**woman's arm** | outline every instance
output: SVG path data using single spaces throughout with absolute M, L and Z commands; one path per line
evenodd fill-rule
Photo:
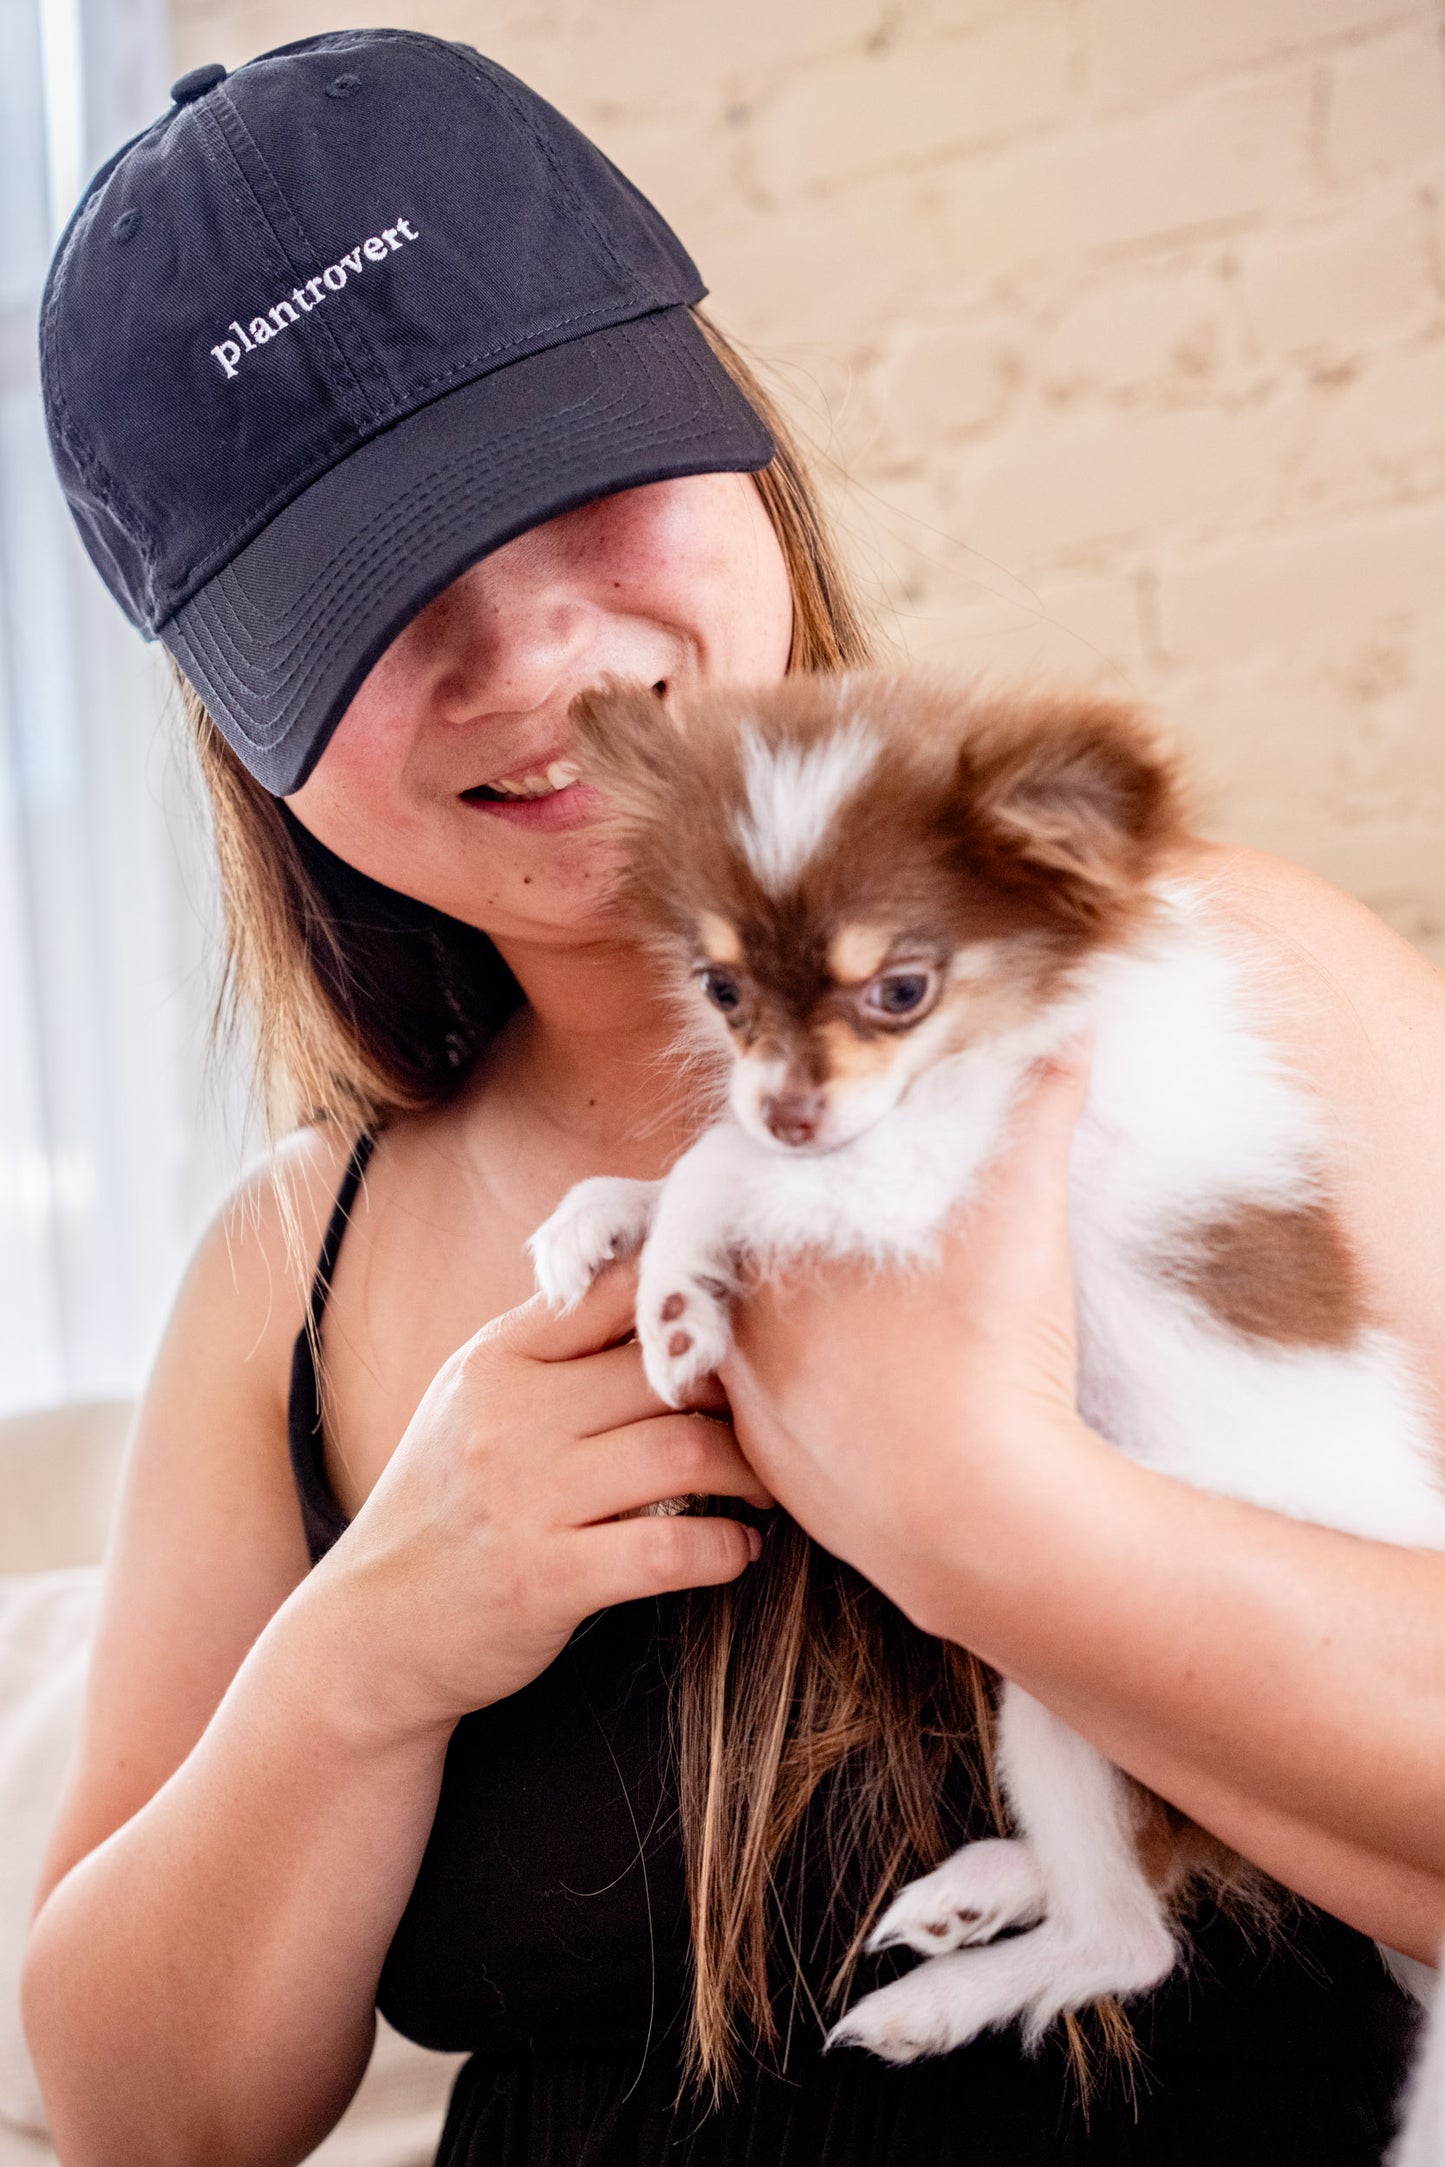
M 1202 1493 L 1124 1462 L 1075 1416 L 1064 1170 L 1082 1079 L 1065 1071 L 1045 1080 L 1014 1150 L 939 1272 L 878 1278 L 849 1267 L 750 1304 L 728 1386 L 744 1445 L 771 1487 L 820 1540 L 859 1566 L 927 1628 L 964 1642 L 1046 1701 L 1111 1757 L 1293 1888 L 1395 1946 L 1433 1962 L 1445 1929 L 1445 1557 L 1358 1540 Z M 1385 1317 L 1445 1385 L 1445 1090 L 1445 996 L 1434 973 L 1359 907 L 1291 867 L 1219 853 L 1219 901 L 1289 972 L 1285 1035 L 1353 1146 L 1345 1166 L 1345 1211 Z
M 734 1577 L 752 1548 L 738 1523 L 610 1517 L 683 1490 L 764 1498 L 723 1423 L 658 1413 L 634 1347 L 611 1345 L 630 1325 L 634 1290 L 629 1274 L 609 1273 L 571 1319 L 551 1319 L 534 1303 L 486 1327 L 439 1371 L 374 1490 L 334 1549 L 309 1575 L 287 1456 L 285 1385 L 302 1296 L 290 1285 L 276 1200 L 265 1185 L 206 1242 L 184 1289 L 132 1440 L 78 1760 L 43 1880 L 23 1981 L 25 2017 L 58 2151 L 74 2167 L 281 2167 L 308 2154 L 345 2107 L 371 2052 L 376 1979 L 427 1839 L 449 1733 L 460 1714 L 515 1690 L 544 1667 L 582 1617 L 614 1600 Z M 315 1138 L 298 1149 L 325 1162 L 312 1185 L 323 1209 L 338 1167 Z

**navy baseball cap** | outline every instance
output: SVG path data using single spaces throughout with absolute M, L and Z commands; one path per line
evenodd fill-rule
M 710 349 L 689 308 L 706 290 L 691 259 L 658 213 L 584 136 L 512 75 L 467 47 L 409 31 L 375 29 L 313 36 L 262 55 L 229 74 L 218 64 L 195 69 L 173 86 L 173 107 L 97 173 L 60 242 L 40 316 L 42 383 L 56 467 L 89 554 L 129 617 L 169 649 L 250 771 L 278 795 L 301 786 L 370 666 L 411 616 L 477 559 L 535 524 L 617 489 L 699 472 L 758 470 L 773 454 L 769 430 Z

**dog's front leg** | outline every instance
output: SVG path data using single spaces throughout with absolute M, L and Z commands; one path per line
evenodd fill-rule
M 665 1182 L 641 1260 L 636 1324 L 649 1383 L 670 1406 L 684 1405 L 697 1383 L 719 1367 L 731 1343 L 731 1303 L 739 1288 L 735 1228 L 747 1219 L 743 1201 L 750 1170 L 748 1148 L 730 1126 L 721 1126 L 706 1133 L 676 1164 Z
M 573 1186 L 553 1213 L 527 1242 L 539 1290 L 553 1306 L 566 1312 L 580 1302 L 597 1273 L 607 1262 L 636 1252 L 648 1232 L 663 1183 L 606 1176 L 586 1179 Z

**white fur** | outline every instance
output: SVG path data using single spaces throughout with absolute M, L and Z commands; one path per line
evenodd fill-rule
M 1441 1986 L 1441 1974 L 1429 1974 L 1424 1966 L 1410 1965 L 1411 1972 L 1421 1975 L 1414 1983 L 1428 2010 L 1424 2043 L 1413 2070 L 1406 2095 L 1404 2126 L 1388 2157 L 1388 2167 L 1441 2167 L 1445 2160 L 1445 1993 Z
M 1375 1331 L 1345 1351 L 1279 1347 L 1228 1331 L 1158 1269 L 1158 1257 L 1177 1230 L 1248 1202 L 1293 1203 L 1317 1194 L 1325 1143 L 1314 1108 L 1257 1027 L 1243 972 L 1192 888 L 1162 888 L 1160 928 L 1136 948 L 1104 956 L 1069 1000 L 1008 1038 L 941 1060 L 918 1075 L 895 1107 L 839 1150 L 785 1153 L 727 1119 L 703 1135 L 656 1192 L 630 1199 L 620 1218 L 627 1235 L 652 1211 L 642 1262 L 637 1325 L 651 1382 L 674 1405 L 727 1352 L 734 1256 L 743 1250 L 778 1266 L 806 1251 L 921 1260 L 999 1142 L 1014 1098 L 1032 1061 L 1092 1024 L 1091 1086 L 1073 1150 L 1071 1220 L 1079 1294 L 1081 1411 L 1122 1453 L 1193 1484 L 1340 1529 L 1403 1544 L 1445 1548 L 1445 1491 L 1433 1458 L 1432 1410 L 1403 1350 Z M 1030 2041 L 1064 2008 L 1152 1988 L 1174 1964 L 1173 1935 L 1137 1863 L 1126 1783 L 1104 1759 L 1020 1689 L 1006 1686 L 1000 1704 L 1000 1770 L 1018 1838 L 970 1847 L 901 1895 L 879 1925 L 879 1938 L 941 1953 L 853 2009 L 833 2034 L 898 2060 L 960 2044 L 985 2028 L 1020 2020 Z M 533 1241 L 539 1264 L 572 1241 L 570 1200 Z M 1030 1929 L 986 1946 L 962 1946 L 1006 1925 Z
M 577 1307 L 602 1265 L 640 1249 L 650 1226 L 661 1183 L 630 1180 L 623 1177 L 598 1177 L 575 1184 L 546 1224 L 529 1243 L 539 1290 L 550 1304 L 564 1313 Z
M 777 894 L 793 884 L 828 833 L 838 810 L 868 776 L 878 756 L 878 741 L 856 722 L 810 748 L 768 745 L 755 731 L 745 737 L 745 774 L 749 801 L 737 820 L 737 835 L 755 875 L 764 887 Z

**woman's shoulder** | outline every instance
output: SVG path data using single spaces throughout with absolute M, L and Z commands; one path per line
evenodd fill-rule
M 302 1326 L 319 1251 L 357 1138 L 356 1128 L 334 1121 L 321 1121 L 299 1128 L 279 1142 L 238 1183 L 205 1230 L 194 1253 L 178 1309 L 206 1312 L 211 1326 L 226 1341 L 245 1348 L 247 1367 L 267 1372 L 278 1389 L 283 1386 L 295 1337 Z
M 1221 912 L 1271 945 L 1284 947 L 1324 982 L 1338 980 L 1353 967 L 1365 967 L 1372 978 L 1384 971 L 1393 988 L 1410 987 L 1421 998 L 1445 1001 L 1445 977 L 1407 940 L 1366 904 L 1314 870 L 1277 854 L 1242 845 L 1195 840 L 1190 844 L 1184 870 L 1203 883 Z
M 1262 851 L 1235 845 L 1196 844 L 1185 868 L 1221 922 L 1231 928 L 1262 969 L 1262 984 L 1279 990 L 1270 1015 L 1271 1028 L 1286 1051 L 1299 1057 L 1316 1088 L 1366 1109 L 1373 1099 L 1419 1086 L 1420 1105 L 1441 1100 L 1440 1083 L 1445 1073 L 1445 975 L 1368 906 L 1306 867 Z
M 201 1233 L 177 1292 L 142 1409 L 176 1394 L 185 1405 L 202 1406 L 214 1399 L 247 1412 L 252 1423 L 284 1437 L 293 1346 L 305 1319 L 311 1284 L 328 1223 L 356 1138 L 356 1129 L 327 1120 L 305 1126 L 268 1148 L 263 1158 L 243 1176 Z

